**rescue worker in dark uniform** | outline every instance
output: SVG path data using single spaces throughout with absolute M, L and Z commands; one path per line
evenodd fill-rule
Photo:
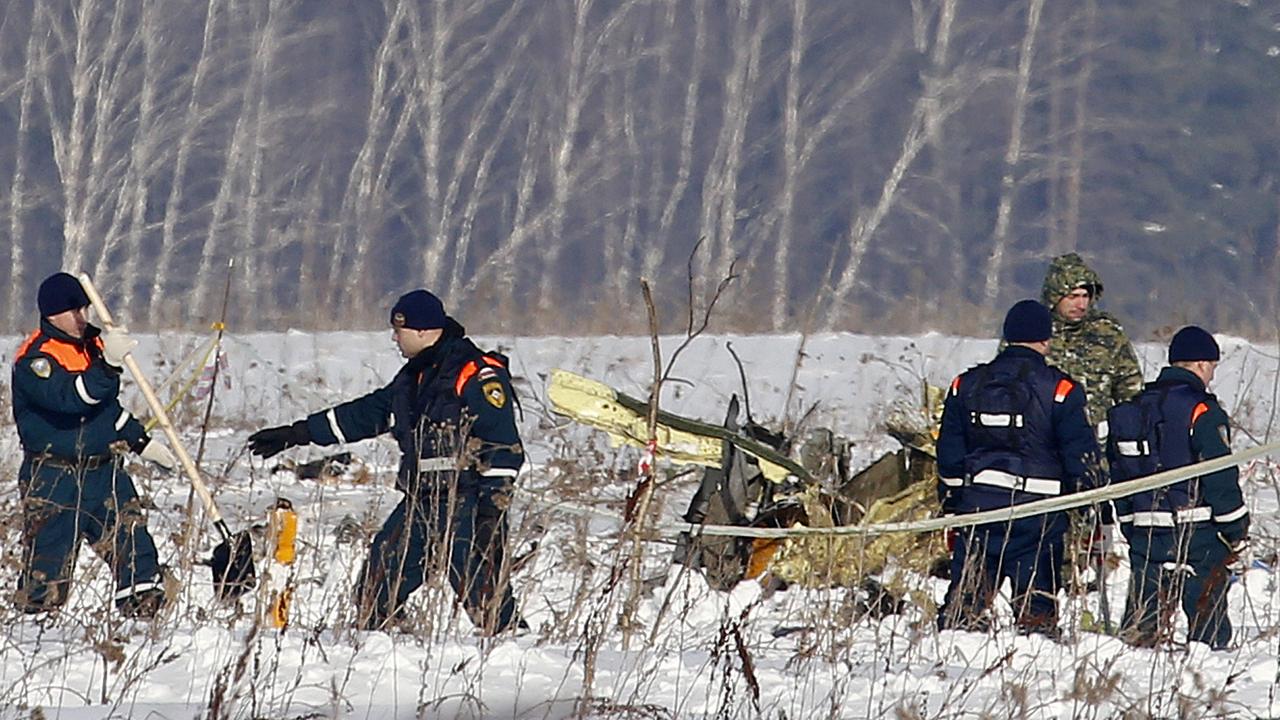
M 262 430 L 249 437 L 251 452 L 267 458 L 289 447 L 308 444 L 328 445 L 360 440 L 390 431 L 403 451 L 396 485 L 405 495 L 374 538 L 357 590 L 362 627 L 378 630 L 401 619 L 408 596 L 424 583 L 429 558 L 448 555 L 448 579 L 480 634 L 495 634 L 524 625 L 517 614 L 506 567 L 507 513 L 516 477 L 524 458 L 513 410 L 514 398 L 505 356 L 482 351 L 465 335 L 464 327 L 446 314 L 439 299 L 423 289 L 401 296 L 390 313 L 394 340 L 407 361 L 387 386 L 289 425 Z
M 24 455 L 19 475 L 24 521 L 23 566 L 15 599 L 17 607 L 28 614 L 58 610 L 67 600 L 80 541 L 86 540 L 111 567 L 115 583 L 114 603 L 126 617 L 151 618 L 166 603 L 156 545 L 147 529 L 136 487 L 121 465 L 119 452 L 126 448 L 170 470 L 177 464 L 167 447 L 151 438 L 118 400 L 123 357 L 137 344 L 122 327 L 103 333 L 85 320 L 89 300 L 78 280 L 67 273 L 57 273 L 44 280 L 37 291 L 41 327 L 26 338 L 16 353 L 12 376 L 13 412 Z
M 1091 488 L 1099 482 L 1099 451 L 1085 412 L 1085 396 L 1080 386 L 1064 373 L 1045 362 L 1053 326 L 1048 308 L 1035 301 L 1026 299 L 1012 306 L 1002 326 L 1006 346 L 992 362 L 974 368 L 955 378 L 945 401 L 937 447 L 940 501 L 945 514 L 962 514 L 1003 508 Z M 939 629 L 988 630 L 988 612 L 996 591 L 1006 577 L 1011 583 L 1017 630 L 1059 638 L 1057 596 L 1061 583 L 1061 564 L 1067 517 L 1059 512 L 963 528 L 955 535 L 949 587 L 937 620 Z
M 1168 635 L 1169 627 L 1160 627 L 1164 607 L 1178 596 L 1189 623 L 1188 640 L 1207 643 L 1214 649 L 1225 649 L 1231 641 L 1232 627 L 1226 613 L 1229 567 L 1245 547 L 1250 519 L 1238 482 L 1238 470 L 1235 466 L 1116 500 L 1117 518 L 1130 547 L 1131 577 L 1121 636 L 1136 646 L 1152 646 Z M 1227 414 L 1207 388 L 1212 381 L 1221 352 L 1212 335 L 1197 326 L 1187 326 L 1174 335 L 1169 348 L 1169 366 L 1135 398 L 1110 410 L 1107 450 L 1114 481 L 1124 481 L 1230 454 L 1230 426 Z

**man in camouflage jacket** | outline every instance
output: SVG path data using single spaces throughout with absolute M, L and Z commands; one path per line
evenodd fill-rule
M 1109 408 L 1137 395 L 1143 388 L 1142 373 L 1132 345 L 1118 321 L 1108 313 L 1095 307 L 1102 296 L 1103 286 L 1097 273 L 1075 252 L 1053 258 L 1043 282 L 1042 301 L 1052 311 L 1054 340 L 1047 361 L 1083 384 L 1087 398 L 1087 414 L 1091 425 L 1099 429 L 1099 436 L 1105 436 L 1105 427 L 1099 428 L 1105 422 Z
M 1143 389 L 1143 376 L 1133 347 L 1117 319 L 1096 307 L 1104 289 L 1099 276 L 1076 252 L 1052 258 L 1044 280 L 1041 300 L 1052 312 L 1054 341 L 1046 358 L 1049 363 L 1085 386 L 1087 419 L 1101 443 L 1107 436 L 1106 414 L 1115 405 L 1135 397 Z M 1092 517 L 1078 513 L 1073 514 L 1072 527 L 1068 534 L 1067 583 L 1069 587 L 1082 587 L 1085 569 L 1091 566 L 1100 566 L 1110 542 L 1112 518 L 1108 502 Z

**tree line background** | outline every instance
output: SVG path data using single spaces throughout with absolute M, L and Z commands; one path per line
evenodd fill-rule
M 378 326 L 395 296 L 411 287 L 431 287 L 472 330 L 565 333 L 644 330 L 638 279 L 652 279 L 669 322 L 678 323 L 693 271 L 695 297 L 707 298 L 732 267 L 739 277 L 718 316 L 725 327 L 746 331 L 844 330 L 991 334 L 1011 301 L 1037 295 L 1049 256 L 1078 250 L 1103 274 L 1106 305 L 1141 339 L 1188 320 L 1262 339 L 1276 336 L 1280 306 L 1280 5 L 1244 0 L 1146 0 L 1136 3 L 1027 0 L 442 0 L 5 0 L 0 15 L 0 322 L 13 333 L 33 324 L 35 284 L 57 268 L 88 270 L 134 327 L 160 329 L 207 322 L 218 314 L 228 258 L 236 258 L 230 320 L 238 328 Z

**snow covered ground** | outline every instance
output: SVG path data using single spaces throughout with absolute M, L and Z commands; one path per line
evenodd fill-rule
M 138 466 L 134 477 L 155 502 L 149 525 L 182 583 L 179 602 L 153 624 L 123 621 L 110 611 L 106 567 L 87 549 L 82 552 L 72 602 L 57 620 L 41 623 L 0 606 L 0 717 L 62 718 L 565 717 L 576 713 L 605 718 L 724 717 L 1251 717 L 1280 715 L 1280 594 L 1274 573 L 1262 563 L 1233 585 L 1230 598 L 1238 648 L 1214 654 L 1203 647 L 1140 651 L 1077 627 L 1081 610 L 1098 607 L 1096 595 L 1065 607 L 1063 645 L 1002 630 L 992 635 L 934 631 L 916 609 L 880 620 L 854 616 L 854 590 L 793 588 L 770 595 L 748 582 L 727 593 L 710 590 L 694 573 L 673 572 L 641 600 L 625 633 L 618 625 L 629 585 L 608 589 L 609 570 L 630 547 L 617 522 L 636 451 L 610 449 L 603 437 L 548 413 L 544 381 L 553 366 L 578 372 L 642 396 L 652 373 L 648 338 L 482 338 L 510 355 L 523 403 L 522 430 L 532 461 L 522 478 L 513 533 L 515 553 L 536 549 L 514 581 L 531 633 L 493 641 L 479 639 L 440 582 L 417 593 L 411 631 L 391 634 L 354 631 L 349 594 L 369 537 L 399 498 L 390 487 L 396 460 L 394 444 L 384 438 L 348 446 L 364 464 L 336 479 L 306 480 L 273 468 L 283 457 L 303 462 L 336 451 L 332 448 L 297 449 L 264 464 L 243 451 L 251 430 L 293 419 L 386 383 L 400 363 L 387 333 L 255 334 L 227 337 L 231 388 L 220 388 L 203 464 L 232 529 L 262 524 L 277 496 L 292 500 L 300 515 L 299 560 L 288 579 L 296 586 L 291 625 L 283 632 L 254 622 L 261 594 L 238 610 L 214 603 L 207 569 L 189 563 L 215 543 L 197 512 L 198 538 L 184 539 L 189 492 L 184 480 Z M 897 446 L 878 430 L 893 400 L 918 396 L 922 380 L 938 384 L 993 354 L 995 342 L 930 334 L 916 337 L 816 336 L 800 350 L 800 336 L 701 337 L 680 359 L 663 403 L 668 410 L 717 422 L 740 382 L 728 345 L 744 360 L 754 415 L 766 423 L 803 416 L 855 440 L 855 467 Z M 1242 448 L 1275 436 L 1278 349 L 1228 339 L 1216 390 L 1240 427 L 1235 443 Z M 1275 552 L 1280 473 L 1273 462 L 1247 467 L 1247 491 L 1260 553 Z M 0 581 L 7 592 L 14 587 L 20 540 L 17 490 L 11 479 L 0 486 Z M 156 379 L 198 342 L 197 337 L 144 337 L 139 354 Z M 663 491 L 660 512 L 670 520 L 680 515 L 694 486 L 689 474 Z M 193 452 L 203 403 L 191 399 L 175 412 Z M 648 542 L 644 577 L 660 577 L 672 553 L 669 542 Z M 4 477 L 15 477 L 19 455 L 15 433 L 7 426 L 0 433 Z M 1115 615 L 1123 605 L 1125 567 L 1111 577 L 1109 599 Z M 1159 369 L 1162 346 L 1139 347 L 1148 379 Z M 918 591 L 940 600 L 944 584 L 916 577 Z M 669 353 L 680 338 L 664 338 Z

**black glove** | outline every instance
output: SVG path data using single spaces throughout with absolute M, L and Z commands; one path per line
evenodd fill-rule
M 250 450 L 253 454 L 266 458 L 270 458 L 288 448 L 296 446 L 310 444 L 311 438 L 305 420 L 300 420 L 291 425 L 274 427 L 261 430 L 254 433 L 248 439 Z

